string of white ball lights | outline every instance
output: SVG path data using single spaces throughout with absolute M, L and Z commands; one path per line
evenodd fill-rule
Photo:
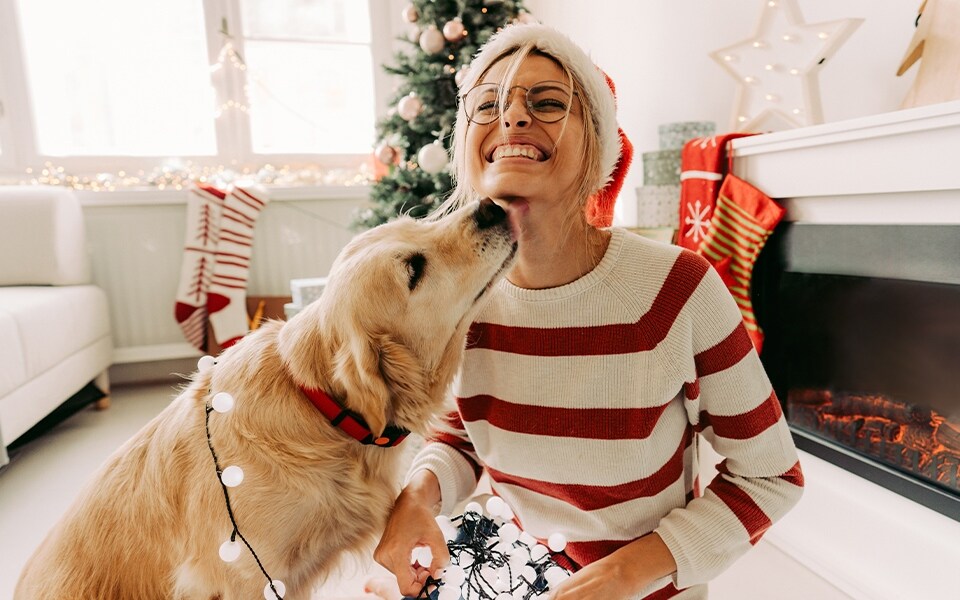
M 265 600 L 282 600 L 287 591 L 282 580 L 273 579 L 266 570 L 253 548 L 240 531 L 235 519 L 228 489 L 238 487 L 244 481 L 244 472 L 240 466 L 231 465 L 221 469 L 219 458 L 214 448 L 211 437 L 209 424 L 211 412 L 223 414 L 232 410 L 236 404 L 233 396 L 225 392 L 218 392 L 212 396 L 205 408 L 205 425 L 207 442 L 222 489 L 227 510 L 233 529 L 228 540 L 224 541 L 219 548 L 219 556 L 224 562 L 231 563 L 237 560 L 243 551 L 238 539 L 247 547 L 267 581 L 263 591 Z M 216 359 L 211 356 L 203 356 L 198 363 L 198 371 L 203 374 L 216 365 Z

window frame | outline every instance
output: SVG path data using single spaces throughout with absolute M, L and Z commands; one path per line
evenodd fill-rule
M 40 154 L 36 144 L 35 117 L 32 113 L 17 11 L 15 0 L 0 0 L 0 133 L 0 173 L 22 174 L 28 169 L 38 170 L 49 164 L 62 168 L 74 175 L 89 175 L 101 172 L 149 173 L 167 163 L 172 156 L 52 156 Z M 354 154 L 257 154 L 253 152 L 249 117 L 231 109 L 214 120 L 217 154 L 209 156 L 175 156 L 198 167 L 256 168 L 264 164 L 283 165 L 307 164 L 334 169 L 360 168 L 369 158 L 370 153 Z M 394 5 L 393 0 L 367 0 L 370 20 L 375 114 L 370 117 L 376 121 L 386 115 L 386 100 L 392 81 L 379 65 L 388 62 L 394 48 L 390 41 L 395 35 L 394 22 L 389 16 Z M 233 37 L 234 47 L 244 56 L 240 0 L 203 0 L 208 65 L 216 62 L 223 42 L 220 32 L 221 22 L 226 19 Z M 221 82 L 211 79 L 220 98 L 237 100 L 243 97 L 245 74 L 230 69 Z M 377 140 L 370 139 L 371 152 Z

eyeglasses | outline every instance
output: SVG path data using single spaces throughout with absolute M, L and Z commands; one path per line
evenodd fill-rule
M 480 125 L 489 124 L 499 119 L 501 115 L 510 105 L 510 98 L 514 90 L 518 88 L 525 91 L 525 102 L 528 113 L 538 120 L 545 123 L 553 123 L 565 118 L 569 112 L 575 92 L 566 83 L 555 81 L 543 81 L 528 88 L 518 85 L 510 88 L 501 96 L 501 85 L 496 83 L 484 83 L 476 85 L 461 97 L 462 102 L 466 115 L 471 122 Z M 501 108 L 501 98 L 505 104 Z

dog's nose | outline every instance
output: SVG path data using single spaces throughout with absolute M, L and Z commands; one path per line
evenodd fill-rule
M 485 229 L 493 226 L 505 221 L 507 217 L 506 212 L 489 198 L 485 198 L 480 201 L 478 208 L 473 215 L 479 229 Z

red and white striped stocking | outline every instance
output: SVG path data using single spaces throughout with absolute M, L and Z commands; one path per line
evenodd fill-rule
M 224 349 L 234 344 L 248 332 L 249 324 L 246 306 L 246 294 L 253 238 L 253 230 L 260 212 L 268 202 L 266 195 L 258 188 L 245 188 L 235 187 L 225 198 L 221 220 L 219 240 L 207 297 L 207 310 L 217 344 Z
M 751 293 L 752 271 L 758 256 L 770 235 L 785 213 L 785 209 L 755 187 L 729 173 L 725 178 L 719 192 L 710 228 L 697 251 L 712 263 L 726 284 L 741 310 L 747 330 L 758 352 L 762 349 L 763 333 L 757 323 L 752 304 Z
M 207 292 L 214 265 L 215 254 L 218 244 L 222 208 L 226 194 L 215 187 L 204 184 L 198 184 L 188 192 L 186 236 L 175 305 L 175 317 L 189 343 L 204 352 L 207 345 Z

